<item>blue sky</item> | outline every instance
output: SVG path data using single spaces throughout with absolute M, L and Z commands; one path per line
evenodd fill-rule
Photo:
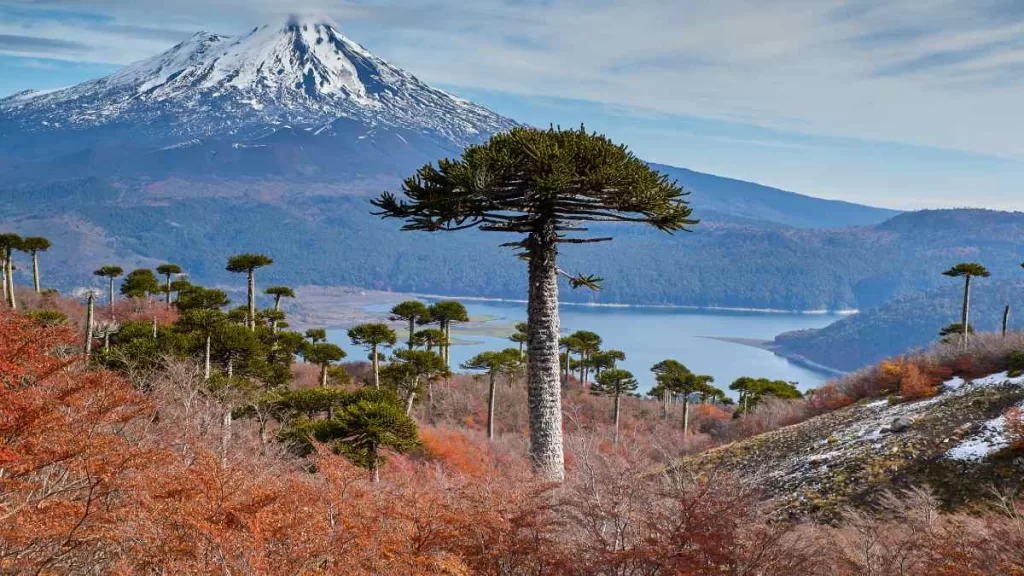
M 256 25 L 284 21 L 291 13 L 322 14 L 372 51 L 432 83 L 533 125 L 586 125 L 625 142 L 647 159 L 820 196 L 899 208 L 980 206 L 1024 210 L 1024 113 L 1024 2 L 1017 0 L 718 0 L 714 2 L 671 0 L 205 0 L 0 0 L 0 96 L 28 88 L 53 89 L 107 74 L 126 63 L 157 54 L 199 29 L 237 35 Z

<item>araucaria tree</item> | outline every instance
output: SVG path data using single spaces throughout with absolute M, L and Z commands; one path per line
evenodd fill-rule
M 171 304 L 172 284 L 172 276 L 182 273 L 182 268 L 176 264 L 168 263 L 160 265 L 156 269 L 157 273 L 164 276 L 165 280 L 164 290 L 166 295 L 166 303 L 169 308 Z
M 440 301 L 428 307 L 428 317 L 430 321 L 438 324 L 440 329 L 444 335 L 444 339 L 441 348 L 441 357 L 450 370 L 450 357 L 451 327 L 454 322 L 469 322 L 468 312 L 465 307 L 460 302 L 454 301 Z
M 601 242 L 612 238 L 569 236 L 587 222 L 631 222 L 647 224 L 667 232 L 682 230 L 698 221 L 693 220 L 682 189 L 629 152 L 627 148 L 582 128 L 575 130 L 518 128 L 495 136 L 485 144 L 466 148 L 461 158 L 423 167 L 402 185 L 406 200 L 387 192 L 373 202 L 380 216 L 405 220 L 404 230 L 436 231 L 479 230 L 525 235 L 521 241 L 511 243 L 528 262 L 529 289 L 528 298 L 528 396 L 532 462 L 537 473 L 550 480 L 562 481 L 564 477 L 559 351 L 558 275 L 568 276 L 571 286 L 596 288 L 600 280 L 592 276 L 570 275 L 560 270 L 557 261 L 559 244 Z
M 964 278 L 964 294 L 963 298 L 961 322 L 962 333 L 961 346 L 966 347 L 969 335 L 970 326 L 969 321 L 970 294 L 971 282 L 972 277 L 990 277 L 990 272 L 983 266 L 976 263 L 961 263 L 942 273 L 950 277 L 960 277 Z
M 273 264 L 273 260 L 268 256 L 260 254 L 240 254 L 229 258 L 226 268 L 227 271 L 234 273 L 243 273 L 248 275 L 248 311 L 247 324 L 251 330 L 255 330 L 256 324 L 255 291 L 255 270 Z
M 374 381 L 374 388 L 380 388 L 379 362 L 379 351 L 382 346 L 388 347 L 396 345 L 397 337 L 395 331 L 385 324 L 379 323 L 367 323 L 358 325 L 348 331 L 348 335 L 353 344 L 365 347 L 370 353 L 370 357 L 373 369 Z
M 516 349 L 510 348 L 500 352 L 490 351 L 480 353 L 461 365 L 461 369 L 485 372 L 488 378 L 487 419 L 487 434 L 489 440 L 494 438 L 494 421 L 496 386 L 496 380 L 499 375 L 511 375 L 516 364 L 520 363 L 521 353 Z
M 121 267 L 110 265 L 106 265 L 94 271 L 94 276 L 104 277 L 108 279 L 108 285 L 109 305 L 111 316 L 113 313 L 113 309 L 115 300 L 114 285 L 115 278 L 120 277 L 124 272 Z
M 614 410 L 613 414 L 614 426 L 614 442 L 618 444 L 620 413 L 620 404 L 621 396 L 635 392 L 638 387 L 638 383 L 631 372 L 620 369 L 615 368 L 604 371 L 591 388 L 591 394 L 614 397 Z
M 301 352 L 307 361 L 320 367 L 320 372 L 319 381 L 321 387 L 327 387 L 328 370 L 332 364 L 341 360 L 347 355 L 338 345 L 325 342 L 304 344 Z
M 265 289 L 264 293 L 270 296 L 274 297 L 274 313 L 281 313 L 281 303 L 283 298 L 295 298 L 295 292 L 290 287 L 284 286 L 274 286 Z M 275 318 L 272 322 L 272 329 L 276 334 L 278 321 Z
M 33 280 L 34 291 L 37 293 L 41 292 L 38 258 L 38 253 L 47 251 L 51 247 L 51 243 L 47 238 L 41 237 L 26 237 L 22 243 L 21 250 L 30 254 L 32 260 Z
M 410 300 L 399 303 L 391 309 L 389 319 L 396 322 L 400 321 L 408 323 L 408 339 L 407 343 L 409 351 L 413 349 L 415 345 L 415 341 L 414 337 L 416 324 L 424 320 L 428 317 L 428 308 L 424 303 L 414 300 Z

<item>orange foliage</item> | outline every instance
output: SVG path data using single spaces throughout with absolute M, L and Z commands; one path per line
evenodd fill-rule
M 423 452 L 427 458 L 441 462 L 445 466 L 454 471 L 469 475 L 478 477 L 490 471 L 493 465 L 492 454 L 469 436 L 466 432 L 445 427 L 438 428 L 432 427 L 421 427 L 419 431 L 420 437 L 423 444 Z
M 1020 449 L 1024 449 L 1024 411 L 1020 408 L 1016 407 L 1011 409 L 1004 415 L 1005 421 L 1005 427 L 1007 439 L 1014 448 Z
M 370 483 L 366 471 L 326 451 L 304 462 L 285 454 L 245 447 L 258 433 L 240 419 L 232 448 L 240 452 L 223 464 L 204 438 L 210 422 L 218 422 L 223 406 L 209 406 L 211 420 L 196 414 L 203 406 L 176 380 L 170 390 L 185 390 L 187 419 L 156 386 L 159 407 L 114 374 L 87 369 L 77 357 L 64 354 L 78 340 L 70 329 L 41 327 L 15 314 L 0 313 L 0 573 L 208 574 L 477 575 L 757 574 L 767 576 L 808 576 L 874 574 L 1023 576 L 1024 509 L 1013 502 L 1005 515 L 971 519 L 901 509 L 893 522 L 856 517 L 840 528 L 784 523 L 740 482 L 723 476 L 694 482 L 688 475 L 637 474 L 652 469 L 650 455 L 634 447 L 657 444 L 639 418 L 616 449 L 585 420 L 570 418 L 566 459 L 571 462 L 566 483 L 555 488 L 532 479 L 523 452 L 502 456 L 479 433 L 444 427 L 422 427 L 423 455 L 392 458 L 379 483 Z M 794 415 L 770 403 L 764 417 L 788 423 Z M 717 409 L 696 408 L 702 417 L 719 420 Z
M 900 378 L 900 393 L 902 398 L 907 401 L 925 398 L 933 396 L 936 392 L 936 387 L 928 382 L 928 379 L 914 363 L 907 363 L 904 368 Z

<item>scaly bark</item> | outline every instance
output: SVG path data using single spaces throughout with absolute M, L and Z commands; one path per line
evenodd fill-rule
M 967 348 L 969 323 L 969 308 L 970 292 L 971 276 L 967 275 L 965 278 L 965 282 L 964 297 L 962 311 L 962 338 L 961 347 Z
M 206 336 L 205 347 L 205 352 L 204 357 L 205 361 L 204 370 L 204 379 L 208 381 L 211 377 L 211 347 L 212 335 L 208 332 Z
M 8 250 L 6 261 L 6 280 L 8 289 L 7 292 L 7 298 L 9 307 L 13 310 L 17 310 L 17 304 L 13 281 L 13 269 L 12 254 L 10 250 Z
M 493 439 L 494 435 L 494 421 L 495 399 L 495 382 L 496 378 L 494 374 L 491 374 L 489 381 L 488 404 L 487 427 L 487 435 L 489 440 Z
M 614 444 L 617 445 L 619 441 L 619 433 L 620 411 L 620 395 L 617 391 L 614 398 Z
M 32 253 L 33 275 L 34 289 L 37 294 L 41 292 L 40 281 L 39 269 L 38 262 L 38 252 L 33 250 Z
M 256 323 L 255 316 L 255 278 L 254 269 L 250 269 L 248 273 L 248 312 L 249 328 L 254 331 Z
M 94 308 L 94 296 L 90 294 L 87 300 L 86 329 L 84 349 L 87 358 L 91 357 L 91 351 L 93 338 Z
M 379 363 L 378 348 L 375 343 L 372 347 L 372 361 L 374 376 L 374 387 L 380 389 L 379 368 Z
M 532 464 L 536 473 L 548 481 L 563 482 L 565 477 L 562 426 L 561 388 L 559 382 L 559 344 L 560 322 L 558 303 L 558 291 L 557 248 L 554 221 L 549 221 L 527 238 L 529 256 L 528 345 L 531 355 L 528 371 L 528 398 Z
M 220 452 L 222 466 L 227 465 L 230 444 L 232 433 L 232 414 L 230 408 L 227 408 L 222 417 L 222 432 Z
M 114 305 L 115 301 L 114 286 L 114 276 L 108 276 L 109 283 L 108 281 L 109 287 L 108 291 L 109 301 L 109 308 L 111 319 L 113 319 L 114 315 Z

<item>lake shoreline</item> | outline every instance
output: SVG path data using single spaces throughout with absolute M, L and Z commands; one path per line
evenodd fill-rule
M 847 316 L 859 313 L 859 309 L 846 309 L 834 310 L 824 309 L 802 310 L 793 310 L 774 308 L 735 307 L 662 304 L 640 304 L 606 303 L 559 301 L 559 306 L 573 306 L 603 308 L 650 309 L 727 312 L 750 313 L 781 314 L 832 315 Z M 474 296 L 457 296 L 426 294 L 409 294 L 409 296 L 434 300 L 460 300 L 482 302 L 494 302 L 527 304 L 527 300 Z
M 808 369 L 838 377 L 846 376 L 848 372 L 824 365 L 809 359 L 801 355 L 789 352 L 772 340 L 767 340 L 748 338 L 703 336 L 703 338 L 741 345 L 756 348 L 770 352 L 793 363 L 804 367 Z

